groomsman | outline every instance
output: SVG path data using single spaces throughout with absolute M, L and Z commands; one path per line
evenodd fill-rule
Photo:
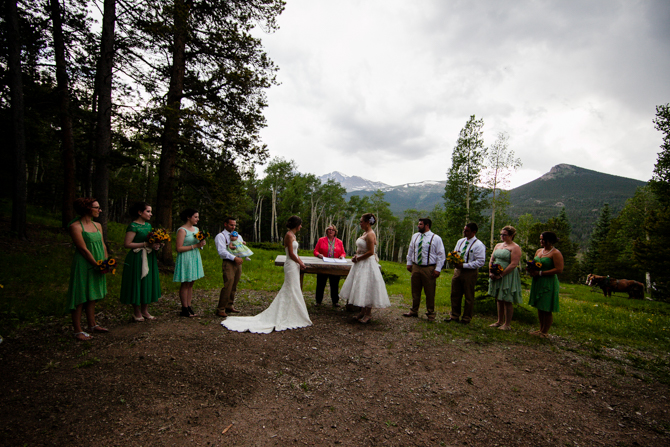
M 458 322 L 461 316 L 460 322 L 463 324 L 469 324 L 472 318 L 475 295 L 475 287 L 479 268 L 484 265 L 486 248 L 484 244 L 476 238 L 478 227 L 476 223 L 469 223 L 464 227 L 463 234 L 464 237 L 457 242 L 455 249 L 460 254 L 464 261 L 462 264 L 456 264 L 451 284 L 452 288 L 451 293 L 451 317 L 445 320 L 445 322 Z M 463 295 L 465 298 L 465 303 L 462 318 L 461 315 L 461 304 Z
M 432 221 L 428 218 L 421 218 L 418 223 L 418 232 L 412 236 L 407 256 L 407 269 L 411 274 L 411 289 L 413 302 L 411 310 L 402 316 L 409 317 L 418 317 L 421 299 L 422 289 L 425 293 L 426 301 L 426 313 L 428 321 L 435 321 L 435 302 L 436 280 L 439 276 L 441 269 L 445 263 L 446 257 L 442 239 L 431 231 Z
M 215 238 L 215 242 L 219 256 L 222 260 L 223 287 L 221 290 L 216 315 L 222 317 L 228 317 L 227 313 L 240 313 L 233 307 L 237 285 L 241 276 L 243 259 L 235 256 L 228 251 L 228 247 L 231 241 L 231 234 L 236 228 L 236 220 L 231 217 L 227 217 L 224 222 L 224 231 L 218 234 Z M 242 236 L 238 236 L 238 240 L 242 242 Z

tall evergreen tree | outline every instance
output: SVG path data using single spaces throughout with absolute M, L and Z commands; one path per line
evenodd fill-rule
M 18 239 L 26 239 L 27 190 L 26 173 L 26 155 L 25 124 L 24 119 L 25 115 L 21 60 L 21 48 L 17 0 L 9 0 L 4 2 L 5 12 L 5 17 L 8 27 L 7 39 L 8 51 L 9 84 L 10 90 L 12 119 L 13 173 L 14 177 L 12 198 L 13 200 L 11 229 Z
M 595 270 L 595 267 L 602 255 L 602 251 L 601 246 L 607 238 L 610 229 L 611 215 L 609 204 L 605 203 L 602 209 L 591 236 L 583 267 L 583 272 L 586 274 L 592 273 L 600 275 L 605 273 Z
M 656 209 L 650 211 L 643 229 L 649 237 L 637 242 L 634 248 L 636 260 L 643 266 L 644 270 L 650 273 L 652 286 L 652 296 L 658 299 L 670 300 L 670 104 L 657 106 L 654 122 L 656 129 L 663 133 L 661 148 L 654 169 L 654 174 L 649 184 L 660 206 Z
M 284 0 L 215 0 L 204 2 L 189 0 L 158 0 L 143 4 L 146 9 L 136 11 L 136 28 L 145 38 L 145 51 L 148 55 L 135 73 L 142 78 L 145 86 L 157 106 L 156 121 L 161 130 L 161 152 L 159 164 L 158 196 L 156 206 L 156 223 L 167 228 L 172 228 L 173 199 L 178 165 L 181 158 L 199 155 L 185 148 L 199 142 L 213 164 L 227 161 L 232 154 L 240 162 L 262 162 L 267 156 L 267 148 L 260 143 L 260 130 L 266 125 L 262 112 L 266 104 L 265 89 L 275 82 L 276 66 L 266 55 L 259 39 L 252 35 L 251 30 L 258 25 L 269 33 L 277 28 L 276 18 L 284 9 Z M 167 264 L 172 264 L 171 248 L 168 243 L 162 251 L 161 259 Z M 146 64 L 151 70 L 142 71 Z
M 482 172 L 487 151 L 484 145 L 482 129 L 484 125 L 483 119 L 477 119 L 473 114 L 466 123 L 465 127 L 460 131 L 457 143 L 452 153 L 452 164 L 447 174 L 447 182 L 444 196 L 448 227 L 445 244 L 450 245 L 456 242 L 465 224 L 471 221 L 481 224 L 483 220 L 482 213 L 486 205 L 486 191 L 480 187 L 482 176 Z

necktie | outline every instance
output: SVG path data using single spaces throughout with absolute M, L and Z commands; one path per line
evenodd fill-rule
M 462 252 L 462 256 L 465 260 L 468 245 L 469 243 L 470 242 L 466 240 L 466 241 L 463 247 Z
M 422 265 L 422 244 L 424 236 L 423 233 L 420 237 L 417 250 L 418 254 L 417 255 L 417 263 L 418 265 Z

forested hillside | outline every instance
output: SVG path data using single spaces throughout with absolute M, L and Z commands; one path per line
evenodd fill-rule
M 566 164 L 560 164 L 538 179 L 509 191 L 510 206 L 506 210 L 506 215 L 515 220 L 521 215 L 530 214 L 537 220 L 544 221 L 557 216 L 564 206 L 572 229 L 572 240 L 583 246 L 588 241 L 595 222 L 603 205 L 608 202 L 612 213 L 615 217 L 623 207 L 626 201 L 633 196 L 637 188 L 647 183 L 637 180 L 603 173 Z M 445 182 L 429 181 L 420 183 L 401 185 L 384 190 L 384 198 L 390 205 L 390 210 L 399 217 L 407 209 L 431 211 L 438 205 L 444 205 L 444 190 Z M 359 191 L 347 192 L 347 198 L 357 195 L 362 197 L 371 196 L 375 191 Z
M 637 188 L 647 183 L 641 181 L 602 173 L 566 164 L 560 164 L 552 168 L 550 172 L 535 180 L 510 191 L 510 205 L 506 213 L 514 219 L 524 214 L 530 214 L 537 220 L 543 221 L 556 216 L 564 206 L 572 229 L 572 240 L 582 245 L 588 241 L 603 204 L 608 203 L 612 213 L 615 217 L 623 207 L 626 201 L 633 196 Z

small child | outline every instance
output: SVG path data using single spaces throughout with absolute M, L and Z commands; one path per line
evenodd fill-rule
M 239 235 L 237 231 L 233 231 L 230 236 L 231 241 L 228 247 L 230 253 L 238 257 L 245 257 L 248 261 L 252 260 L 248 257 L 254 254 L 248 247 L 246 247 L 246 242 L 238 241 Z

